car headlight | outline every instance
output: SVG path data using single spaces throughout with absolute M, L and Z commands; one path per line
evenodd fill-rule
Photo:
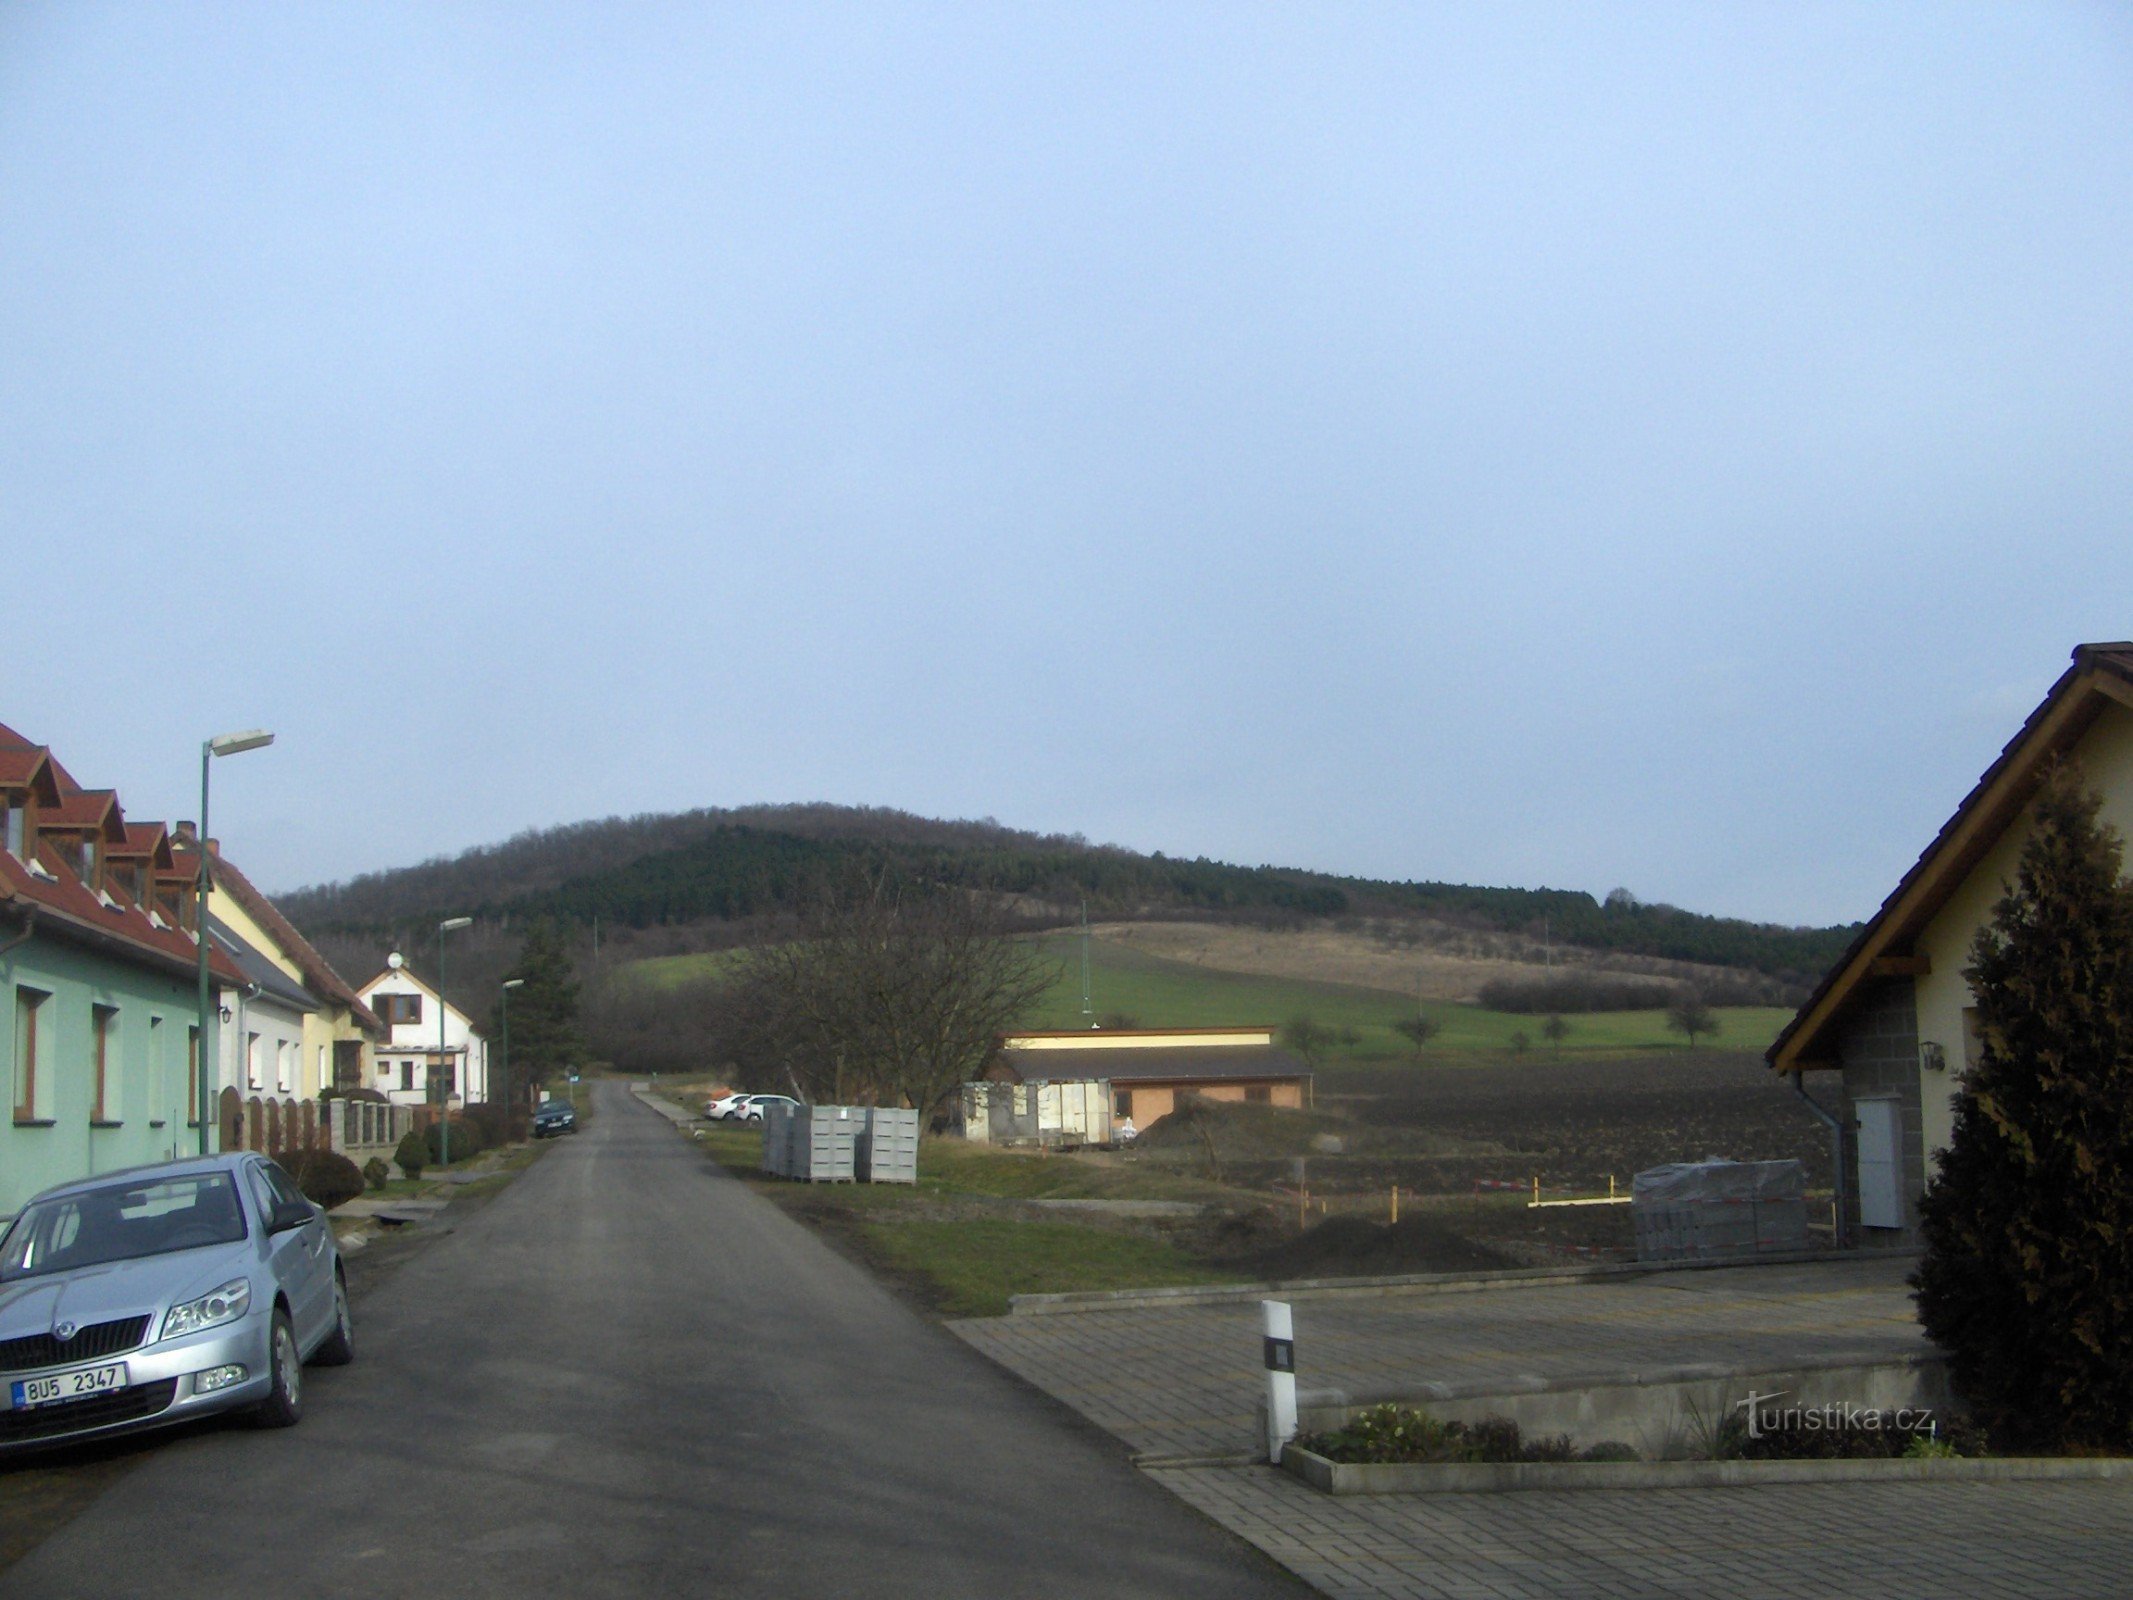
M 165 1339 L 191 1334 L 241 1319 L 249 1311 L 252 1288 L 248 1279 L 239 1277 L 194 1300 L 173 1306 L 165 1317 L 161 1337 Z

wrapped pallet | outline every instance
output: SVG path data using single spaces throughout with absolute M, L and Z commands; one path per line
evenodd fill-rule
M 919 1137 L 919 1112 L 915 1109 L 875 1107 L 860 1108 L 864 1119 L 858 1146 L 856 1176 L 860 1182 L 916 1184 L 917 1164 Z
M 787 1177 L 810 1182 L 850 1182 L 855 1176 L 857 1146 L 866 1108 L 846 1106 L 803 1106 L 789 1113 L 790 1127 Z
M 1797 1159 L 1755 1162 L 1711 1161 L 1667 1165 L 1637 1173 L 1632 1186 L 1632 1213 L 1639 1261 L 1702 1260 L 1800 1252 L 1808 1248 L 1804 1174 Z

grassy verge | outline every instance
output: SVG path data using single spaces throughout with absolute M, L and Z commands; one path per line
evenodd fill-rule
M 1142 1221 L 1066 1221 L 1029 1215 L 1012 1202 L 1041 1199 L 1222 1199 L 1227 1192 L 1197 1179 L 1096 1154 L 1054 1156 L 973 1148 L 956 1139 L 929 1137 L 921 1141 L 919 1182 L 912 1186 L 790 1184 L 761 1177 L 761 1132 L 711 1125 L 696 1140 L 708 1156 L 792 1214 L 809 1222 L 943 1316 L 1004 1315 L 1010 1294 L 1155 1287 L 1238 1281 L 1236 1274 L 1211 1265 Z
M 1076 1223 L 975 1218 L 946 1221 L 883 1219 L 864 1223 L 863 1236 L 893 1270 L 922 1277 L 932 1285 L 935 1307 L 948 1316 L 997 1316 L 1007 1312 L 1011 1294 L 1186 1286 L 1238 1280 L 1236 1275 L 1212 1270 L 1167 1241 Z

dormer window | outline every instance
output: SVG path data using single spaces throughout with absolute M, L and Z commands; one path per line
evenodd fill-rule
M 0 836 L 4 836 L 4 848 L 19 860 L 24 859 L 27 846 L 27 810 L 20 795 L 12 793 L 0 793 Z
M 95 874 L 96 854 L 94 838 L 84 836 L 78 845 L 77 870 L 81 881 L 85 887 L 95 888 Z

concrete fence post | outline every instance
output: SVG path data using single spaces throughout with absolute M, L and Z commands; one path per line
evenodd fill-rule
M 1268 1458 L 1278 1465 L 1285 1445 L 1298 1432 L 1292 1307 L 1286 1302 L 1267 1300 L 1261 1302 L 1264 1359 L 1267 1377 L 1266 1416 Z

